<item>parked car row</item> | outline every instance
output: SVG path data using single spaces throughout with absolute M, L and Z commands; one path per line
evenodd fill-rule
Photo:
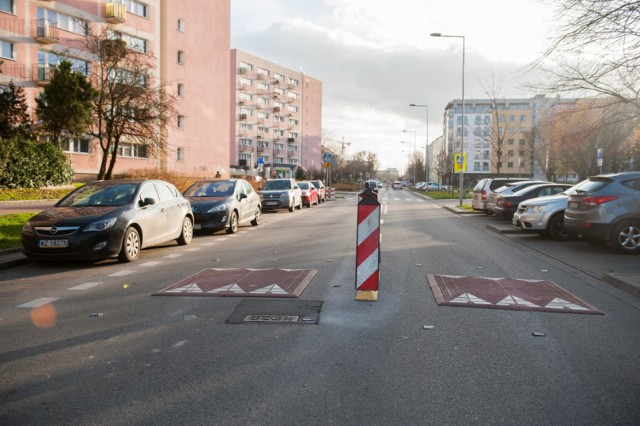
M 615 252 L 630 254 L 640 253 L 640 172 L 625 172 L 621 173 L 593 176 L 573 186 L 548 182 L 530 181 L 517 181 L 505 182 L 509 179 L 501 179 L 502 187 L 495 187 L 489 179 L 479 182 L 474 191 L 474 209 L 481 210 L 511 220 L 512 225 L 526 231 L 549 235 L 556 240 L 570 240 L 581 236 L 584 241 L 594 245 L 609 244 Z M 483 198 L 482 191 L 490 192 L 489 201 L 483 206 Z
M 259 226 L 263 210 L 286 208 L 290 211 L 325 201 L 326 195 L 324 184 L 320 180 L 300 182 L 290 179 L 269 179 L 259 193 L 244 179 L 213 179 L 197 181 L 181 194 L 173 184 L 164 181 L 140 179 L 99 181 L 85 184 L 58 201 L 53 207 L 34 216 L 24 224 L 21 234 L 22 251 L 31 260 L 97 260 L 116 257 L 120 262 L 131 262 L 138 259 L 141 249 L 175 240 L 181 245 L 190 245 L 194 231 L 213 232 L 223 230 L 231 234 L 237 232 L 239 226 L 245 224 Z
M 419 182 L 413 187 L 417 190 L 430 191 L 435 191 L 442 190 L 442 189 L 441 185 L 436 182 Z

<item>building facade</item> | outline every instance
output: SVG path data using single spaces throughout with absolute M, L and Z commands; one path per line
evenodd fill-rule
M 464 117 L 464 125 L 461 100 L 453 100 L 445 107 L 445 139 L 453 154 L 461 153 L 461 146 L 464 139 L 464 173 L 478 180 L 489 175 L 497 175 L 531 177 L 533 173 L 535 141 L 533 129 L 536 123 L 536 99 L 473 99 L 465 100 Z
M 300 71 L 296 71 L 234 48 L 231 52 L 231 96 L 230 109 L 233 113 L 230 123 L 230 147 L 232 168 L 241 173 L 262 174 L 266 177 L 294 177 L 297 168 L 302 167 L 308 176 L 317 176 L 321 175 L 322 82 Z
M 113 35 L 125 41 L 129 48 L 149 56 L 153 63 L 153 78 L 177 98 L 175 123 L 158 131 L 156 149 L 125 140 L 119 146 L 115 174 L 135 169 L 153 168 L 174 171 L 196 176 L 213 176 L 217 171 L 228 172 L 229 156 L 229 91 L 230 7 L 229 0 L 116 0 L 112 1 L 96 0 L 0 0 L 0 58 L 3 62 L 0 84 L 6 84 L 10 81 L 23 88 L 35 121 L 35 96 L 48 82 L 56 65 L 64 59 L 72 62 L 74 69 L 90 76 L 94 60 L 85 47 L 87 34 L 100 32 L 107 26 Z M 63 147 L 77 175 L 91 177 L 97 175 L 103 154 L 95 141 L 87 137 L 69 138 Z

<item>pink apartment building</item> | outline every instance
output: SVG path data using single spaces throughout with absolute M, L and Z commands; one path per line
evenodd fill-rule
M 320 176 L 322 166 L 321 149 L 322 82 L 300 71 L 295 71 L 234 48 L 231 52 L 231 91 L 230 110 L 233 111 L 230 129 L 231 134 L 230 145 L 232 170 L 254 174 L 263 174 L 267 177 L 294 177 L 295 170 L 299 165 L 307 172 L 307 176 L 314 175 Z
M 4 62 L 0 76 L 0 85 L 12 80 L 15 84 L 24 88 L 30 107 L 35 108 L 34 98 L 51 76 L 50 71 L 62 59 L 70 59 L 75 69 L 88 74 L 92 70 L 91 58 L 83 48 L 83 39 L 88 31 L 97 31 L 106 24 L 133 49 L 154 55 L 156 62 L 155 77 L 178 98 L 176 123 L 165 129 L 158 129 L 158 143 L 166 148 L 155 153 L 133 143 L 124 143 L 120 148 L 116 169 L 117 174 L 133 169 L 156 168 L 180 172 L 197 177 L 213 177 L 218 170 L 224 175 L 228 173 L 230 161 L 229 133 L 230 111 L 229 75 L 230 23 L 230 0 L 117 0 L 113 1 L 95 0 L 0 0 L 0 57 Z M 96 177 L 102 152 L 89 138 L 70 138 L 66 151 L 78 177 Z

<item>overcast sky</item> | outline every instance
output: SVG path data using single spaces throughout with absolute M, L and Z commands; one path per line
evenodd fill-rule
M 378 153 L 381 169 L 406 167 L 408 156 L 413 149 L 414 137 L 412 131 L 403 134 L 402 130 L 416 131 L 416 148 L 424 152 L 426 136 L 426 108 L 409 107 L 410 103 L 429 105 L 429 141 L 442 135 L 443 112 L 447 102 L 462 96 L 462 40 L 458 38 L 435 38 L 428 35 L 435 32 L 453 35 L 465 35 L 465 99 L 488 97 L 482 86 L 493 80 L 502 81 L 501 97 L 526 97 L 535 95 L 522 90 L 521 83 L 527 79 L 526 68 L 547 47 L 551 11 L 535 0 L 288 0 L 231 0 L 231 46 L 295 70 L 301 70 L 323 82 L 323 130 L 337 141 L 351 142 L 346 154 L 364 150 Z

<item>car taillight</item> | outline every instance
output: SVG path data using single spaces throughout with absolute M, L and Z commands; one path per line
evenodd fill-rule
M 502 206 L 505 207 L 512 207 L 513 205 L 510 201 L 504 200 L 503 199 Z
M 613 195 L 611 196 L 597 196 L 584 198 L 582 201 L 582 204 L 592 206 L 599 205 L 615 200 L 619 198 L 618 196 Z
M 481 198 L 482 200 L 486 200 L 487 196 L 486 192 L 484 189 L 481 194 Z

